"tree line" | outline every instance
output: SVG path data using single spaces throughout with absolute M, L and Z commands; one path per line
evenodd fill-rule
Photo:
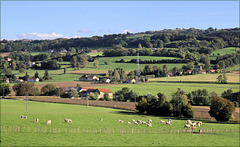
M 150 48 L 185 48 L 190 47 L 195 49 L 193 50 L 198 50 L 202 47 L 208 47 L 205 53 L 213 50 L 220 49 L 226 47 L 235 47 L 239 46 L 238 41 L 239 43 L 238 37 L 240 29 L 239 28 L 223 29 L 219 29 L 210 27 L 205 30 L 192 28 L 186 29 L 166 29 L 158 31 L 149 31 L 138 33 L 117 34 L 113 34 L 101 36 L 95 36 L 83 38 L 72 38 L 68 39 L 64 38 L 60 38 L 52 40 L 25 40 L 27 39 L 13 41 L 5 39 L 1 40 L 1 48 L 2 52 L 23 51 L 27 50 L 31 52 L 42 51 L 53 49 L 59 51 L 64 49 L 68 50 L 72 47 L 76 48 L 77 50 L 81 50 L 88 47 L 112 47 L 118 45 L 129 48 L 134 48 L 138 47 L 139 42 L 143 47 Z M 144 36 L 138 37 L 139 34 Z

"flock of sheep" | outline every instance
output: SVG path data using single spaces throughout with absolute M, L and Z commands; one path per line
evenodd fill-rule
M 152 127 L 152 120 L 150 119 L 147 121 L 137 120 L 136 122 L 133 118 L 131 121 L 127 121 L 127 125 L 131 125 L 132 123 L 136 125 L 143 124 L 143 125 L 147 125 L 147 127 Z M 199 128 L 202 124 L 202 122 L 200 121 L 196 123 L 197 122 L 192 122 L 191 120 L 187 120 L 185 126 L 184 124 L 184 128 L 192 128 L 192 130 L 195 129 L 197 129 L 198 126 Z M 161 125 L 162 124 L 166 124 L 171 126 L 171 123 L 172 121 L 169 117 L 168 121 L 166 121 L 160 120 Z M 65 119 L 63 120 L 67 123 L 72 123 L 72 120 L 70 119 Z M 48 120 L 46 124 L 49 125 L 51 125 L 52 121 L 50 120 Z M 23 119 L 27 119 L 27 116 L 23 116 L 22 114 L 21 118 Z M 118 122 L 120 123 L 124 123 L 124 121 L 119 119 Z M 37 117 L 36 120 L 37 124 L 39 121 L 39 120 Z M 100 118 L 100 121 L 103 121 L 103 118 Z M 201 131 L 200 129 L 199 131 Z
M 192 122 L 191 120 L 187 120 L 185 126 L 184 124 L 184 128 L 188 128 L 197 129 L 198 126 L 199 128 L 202 124 L 202 122 L 200 121 L 196 123 L 197 122 Z M 152 127 L 152 121 L 150 118 L 147 122 L 145 121 L 137 120 L 136 122 L 133 118 L 132 121 L 135 125 L 144 124 L 148 126 L 146 127 Z M 169 117 L 168 121 L 166 121 L 160 120 L 161 125 L 162 124 L 166 124 L 171 126 L 171 123 L 172 121 Z M 129 120 L 127 123 L 127 125 L 131 125 L 132 124 Z M 119 123 L 124 123 L 123 120 L 118 120 Z
M 133 118 L 132 120 L 127 122 L 128 125 L 131 125 L 133 123 L 136 125 L 143 124 L 148 126 L 146 127 L 152 127 L 152 120 L 150 119 L 147 121 L 137 120 L 136 122 Z M 166 123 L 167 125 L 171 125 L 171 121 L 173 120 L 169 119 L 168 120 L 167 122 L 166 122 L 162 120 L 160 120 L 160 123 Z M 118 120 L 119 123 L 125 123 L 121 120 Z
M 64 119 L 64 121 L 68 123 L 72 123 L 72 120 L 70 119 Z M 50 120 L 48 120 L 46 124 L 49 125 L 51 125 L 52 121 Z M 23 116 L 22 114 L 21 119 L 27 119 L 27 116 Z M 37 124 L 39 121 L 39 119 L 37 117 L 36 120 Z

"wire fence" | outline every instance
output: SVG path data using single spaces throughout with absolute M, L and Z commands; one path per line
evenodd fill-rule
M 16 133 L 14 132 L 21 133 L 89 133 L 96 134 L 94 133 L 109 134 L 171 134 L 190 133 L 199 133 L 199 130 L 186 129 L 176 130 L 172 130 L 152 129 L 130 129 L 110 128 L 63 128 L 39 127 L 29 127 L 21 126 L 23 127 L 15 126 L 1 126 L 1 132 L 10 133 Z M 207 129 L 201 129 L 201 133 L 217 133 L 236 132 L 240 132 L 240 129 L 209 129 L 205 128 Z

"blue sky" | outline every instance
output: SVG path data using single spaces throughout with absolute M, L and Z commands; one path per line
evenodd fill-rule
M 62 37 L 70 38 L 75 37 L 88 37 L 96 35 L 102 36 L 105 34 L 125 33 L 127 31 L 135 33 L 151 30 L 156 30 L 182 28 L 190 28 L 207 29 L 208 27 L 219 28 L 232 28 L 239 27 L 239 1 L 1 1 L 1 39 L 15 40 L 16 39 L 52 39 Z

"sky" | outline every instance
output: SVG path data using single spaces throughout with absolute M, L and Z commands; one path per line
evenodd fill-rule
M 1 39 L 13 40 L 26 39 L 40 40 L 43 39 L 68 38 L 82 37 L 101 36 L 108 34 L 116 34 L 129 32 L 132 33 L 161 30 L 165 29 L 188 28 L 206 29 L 210 27 L 221 29 L 239 27 L 239 1 L 1 1 Z

